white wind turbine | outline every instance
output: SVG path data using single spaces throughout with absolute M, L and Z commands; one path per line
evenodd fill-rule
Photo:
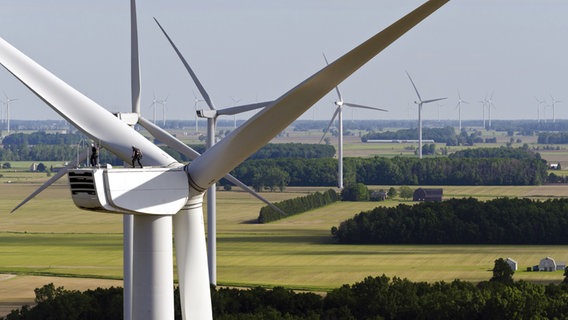
M 422 108 L 423 104 L 425 104 L 433 102 L 443 100 L 448 98 L 439 98 L 426 100 L 422 100 L 422 99 L 411 77 L 407 71 L 406 73 L 407 75 L 410 80 L 413 87 L 417 95 L 418 99 L 419 100 L 414 102 L 418 107 L 418 120 L 419 142 L 419 158 L 422 159 Z
M 6 136 L 10 135 L 11 128 L 10 125 L 10 104 L 15 101 L 17 101 L 18 100 L 14 98 L 10 98 L 4 93 L 5 98 L 2 102 L 5 108 L 5 112 L 6 116 L 5 116 L 7 128 L 6 127 L 7 132 Z
M 210 148 L 216 143 L 216 122 L 218 117 L 222 115 L 233 115 L 265 107 L 273 102 L 269 101 L 264 102 L 221 109 L 216 109 L 209 95 L 197 77 L 195 73 L 165 30 L 160 24 L 156 18 L 154 19 L 174 50 L 194 82 L 210 110 L 197 110 L 197 115 L 202 118 L 206 118 L 208 126 L 207 131 L 206 150 Z M 207 191 L 207 225 L 209 240 L 207 243 L 207 250 L 209 265 L 209 277 L 211 285 L 216 285 L 217 281 L 216 272 L 216 185 L 212 184 Z M 247 190 L 252 193 L 258 198 L 272 206 L 276 210 L 282 212 L 281 210 L 270 204 L 266 199 L 262 198 L 251 189 Z M 241 182 L 241 187 L 247 188 Z
M 458 89 L 458 101 L 456 107 L 458 110 L 459 127 L 459 131 L 460 133 L 462 129 L 461 112 L 461 107 L 462 103 L 468 104 L 470 103 L 466 101 L 461 98 L 461 95 Z
M 483 126 L 484 130 L 486 128 L 485 111 L 485 110 L 488 100 L 486 95 L 482 100 L 477 101 L 482 104 L 482 116 Z
M 545 100 L 540 100 L 540 99 L 535 97 L 535 99 L 537 102 L 537 123 L 540 123 L 541 121 L 540 109 L 541 105 L 545 105 Z
M 195 128 L 195 132 L 198 132 L 198 115 L 197 117 L 198 104 L 201 102 L 205 102 L 205 100 L 201 99 L 200 99 L 196 96 L 195 92 L 193 92 L 194 98 L 194 110 Z
M 343 106 L 381 111 L 387 111 L 387 110 L 379 108 L 361 105 L 348 102 L 344 101 L 338 86 L 335 87 L 338 98 L 334 103 L 336 107 L 335 111 L 328 125 L 325 129 L 322 138 L 320 139 L 320 143 L 322 142 L 329 129 L 333 123 L 336 117 L 338 118 L 338 188 L 342 189 L 344 187 L 343 180 L 343 125 L 342 112 Z M 327 66 L 329 63 L 324 53 L 324 58 Z
M 0 63 L 54 110 L 103 147 L 125 161 L 129 161 L 133 144 L 144 150 L 144 169 L 79 169 L 69 171 L 71 181 L 77 179 L 94 187 L 96 199 L 81 197 L 84 192 L 71 186 L 75 203 L 85 209 L 125 214 L 132 217 L 133 243 L 132 319 L 173 319 L 173 248 L 171 240 L 175 234 L 177 265 L 182 315 L 184 319 L 212 319 L 212 315 L 206 256 L 202 204 L 204 191 L 269 141 L 341 82 L 413 27 L 447 2 L 449 0 L 430 0 L 318 72 L 288 91 L 225 138 L 187 165 L 182 165 L 127 124 L 139 123 L 160 140 L 188 154 L 194 152 L 184 144 L 139 115 L 139 82 L 132 82 L 133 107 L 137 112 L 116 116 L 74 89 L 0 38 Z M 132 71 L 133 78 L 139 77 L 137 69 Z M 131 8 L 135 7 L 131 0 Z
M 153 115 L 153 123 L 156 124 L 157 122 L 157 106 L 159 103 L 159 101 L 155 95 L 154 93 L 153 97 L 152 102 L 150 105 L 151 109 L 152 107 Z
M 552 109 L 552 122 L 555 122 L 555 107 L 556 103 L 560 103 L 563 101 L 557 100 L 551 95 L 550 94 L 551 98 L 551 103 L 550 105 Z
M 167 101 L 169 96 L 165 96 L 167 97 L 164 99 L 159 100 L 158 103 L 161 104 L 162 108 L 162 127 L 165 128 L 166 122 L 166 113 Z
M 488 122 L 489 128 L 492 128 L 492 109 L 496 108 L 495 107 L 495 105 L 493 99 L 494 92 L 492 92 L 490 96 L 487 100 L 488 112 Z

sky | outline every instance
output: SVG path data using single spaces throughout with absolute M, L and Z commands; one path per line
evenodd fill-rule
M 199 93 L 183 66 L 153 20 L 157 18 L 195 71 L 217 108 L 275 99 L 325 66 L 323 52 L 331 62 L 422 4 L 423 0 L 299 0 L 277 1 L 245 0 L 235 1 L 146 0 L 137 2 L 142 83 L 142 115 L 153 120 L 152 100 L 166 100 L 166 119 L 193 120 L 195 100 Z M 568 42 L 565 37 L 568 32 L 568 0 L 452 0 L 385 50 L 342 83 L 340 87 L 344 101 L 387 109 L 388 112 L 345 109 L 344 119 L 417 119 L 416 96 L 405 71 L 410 74 L 424 99 L 447 97 L 443 102 L 424 105 L 423 120 L 458 119 L 458 91 L 467 104 L 462 104 L 461 120 L 483 119 L 483 110 L 480 101 L 493 95 L 492 119 L 537 119 L 537 98 L 547 102 L 540 108 L 540 118 L 552 119 L 551 96 L 560 101 L 555 108 L 555 119 L 568 119 Z M 5 0 L 0 7 L 0 36 L 65 81 L 110 111 L 130 112 L 130 51 L 129 0 L 78 1 L 74 0 Z M 11 119 L 62 119 L 2 67 L 0 71 L 0 98 L 18 99 L 10 107 Z M 334 112 L 336 96 L 333 90 L 299 119 L 329 120 Z M 162 108 L 158 106 L 157 119 L 162 120 Z M 243 120 L 251 116 L 250 112 L 236 117 Z M 207 108 L 203 102 L 198 108 Z

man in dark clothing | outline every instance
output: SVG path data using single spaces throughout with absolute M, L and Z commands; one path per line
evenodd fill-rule
M 143 167 L 140 161 L 141 157 L 142 158 L 142 151 L 134 146 L 132 146 L 132 166 L 134 169 L 136 161 L 141 168 Z
M 90 164 L 93 168 L 94 167 L 98 164 L 98 150 L 97 146 L 93 143 L 91 145 L 91 149 Z

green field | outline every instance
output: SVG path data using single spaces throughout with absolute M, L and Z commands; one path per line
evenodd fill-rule
M 474 281 L 489 280 L 494 260 L 500 257 L 510 257 L 518 261 L 520 270 L 515 274 L 515 278 L 536 281 L 562 281 L 562 272 L 543 273 L 522 271 L 548 255 L 559 261 L 568 261 L 568 246 L 509 246 L 395 245 L 339 245 L 332 242 L 329 230 L 333 226 L 361 211 L 372 209 L 380 203 L 373 202 L 348 203 L 343 202 L 266 225 L 251 223 L 257 216 L 261 203 L 244 192 L 220 192 L 218 197 L 218 283 L 222 285 L 241 286 L 271 286 L 280 285 L 292 288 L 322 291 L 361 280 L 366 276 L 383 274 L 419 281 L 431 281 L 460 279 Z M 0 192 L 3 196 L 0 205 L 0 240 L 2 244 L 0 259 L 0 273 L 73 276 L 80 277 L 120 279 L 122 274 L 122 259 L 121 216 L 79 210 L 73 206 L 66 184 L 61 184 L 49 189 L 14 214 L 7 214 L 15 205 L 37 186 L 33 184 L 0 184 Z M 565 188 L 546 186 L 517 187 L 445 187 L 445 197 L 473 197 L 488 198 L 499 196 L 565 196 Z M 270 201 L 277 201 L 301 195 L 313 189 L 289 188 L 286 192 L 263 193 Z M 397 205 L 396 201 L 386 201 L 381 205 Z

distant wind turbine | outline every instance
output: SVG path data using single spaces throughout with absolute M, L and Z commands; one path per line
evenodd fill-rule
M 205 102 L 205 100 L 201 99 L 199 99 L 195 93 L 196 92 L 193 92 L 194 98 L 194 109 L 195 115 L 194 113 L 195 125 L 195 132 L 198 132 L 198 119 L 197 115 L 198 105 L 200 102 Z
M 410 80 L 413 87 L 417 95 L 418 99 L 418 101 L 413 102 L 418 105 L 418 123 L 419 129 L 418 127 L 419 135 L 419 158 L 422 159 L 422 120 L 421 116 L 422 110 L 422 105 L 425 104 L 433 102 L 442 100 L 447 99 L 446 97 L 426 100 L 422 100 L 422 99 L 411 77 L 407 71 L 406 73 L 407 75 Z
M 493 96 L 494 92 L 492 92 L 490 97 L 489 97 L 487 101 L 488 107 L 488 114 L 489 122 L 488 124 L 490 129 L 492 126 L 492 119 L 491 112 L 493 107 L 494 110 L 495 106 L 493 99 Z
M 540 99 L 535 97 L 535 98 L 537 102 L 537 123 L 540 123 L 541 119 L 540 114 L 540 106 L 545 104 L 545 100 L 540 100 Z
M 458 89 L 458 101 L 456 107 L 458 110 L 459 127 L 459 131 L 460 133 L 462 129 L 461 112 L 461 107 L 462 103 L 468 104 L 470 103 L 466 101 L 461 98 L 461 95 Z
M 387 111 L 387 110 L 379 108 L 344 102 L 340 91 L 338 85 L 335 88 L 338 98 L 334 103 L 337 106 L 335 111 L 330 122 L 324 131 L 322 138 L 320 139 L 320 143 L 322 142 L 329 129 L 337 116 L 338 120 L 338 188 L 343 188 L 343 137 L 342 110 L 343 106 L 346 106 L 354 108 L 359 108 L 375 110 L 380 111 Z M 329 65 L 327 58 L 324 53 L 324 58 L 327 65 Z
M 552 122 L 555 122 L 555 107 L 556 103 L 559 103 L 563 101 L 557 100 L 551 95 L 550 94 L 551 98 L 551 102 L 552 114 Z
M 485 110 L 488 101 L 487 99 L 487 95 L 482 99 L 484 100 L 477 101 L 482 104 L 482 112 L 483 126 L 484 130 L 486 127 Z
M 169 96 L 166 96 L 166 98 L 158 101 L 158 103 L 162 105 L 162 112 L 163 124 L 163 128 L 165 128 L 166 118 L 166 113 L 167 101 Z
M 10 135 L 11 128 L 10 127 L 10 104 L 18 99 L 14 99 L 10 98 L 4 92 L 5 99 L 3 102 L 3 103 L 5 107 L 6 116 L 7 130 L 7 136 Z

